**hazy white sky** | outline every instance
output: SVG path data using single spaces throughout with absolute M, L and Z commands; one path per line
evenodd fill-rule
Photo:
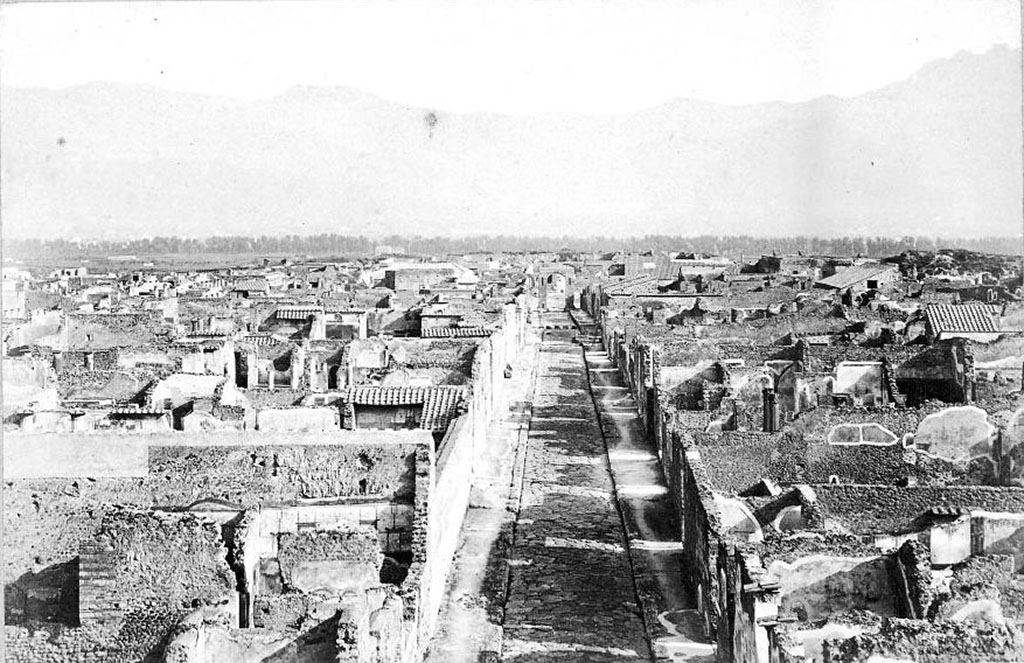
M 413 105 L 457 111 L 488 110 L 515 113 L 554 111 L 619 112 L 652 106 L 675 97 L 690 97 L 730 103 L 776 100 L 800 101 L 826 94 L 855 95 L 906 77 L 925 63 L 964 50 L 981 52 L 998 43 L 1020 46 L 1020 6 L 1017 0 L 724 0 L 539 2 L 374 1 L 370 2 L 208 2 L 27 3 L 0 8 L 0 81 L 9 86 L 62 87 L 92 81 L 138 82 L 170 88 L 251 98 L 274 95 L 293 85 L 350 86 Z

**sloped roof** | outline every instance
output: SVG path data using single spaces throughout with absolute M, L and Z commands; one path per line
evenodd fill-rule
M 659 255 L 655 262 L 655 267 L 651 274 L 655 279 L 660 281 L 667 280 L 674 280 L 679 278 L 682 272 L 682 267 L 679 263 L 675 262 L 667 255 Z
M 164 415 L 168 412 L 162 408 L 154 406 L 143 406 L 128 404 L 113 407 L 110 414 L 119 416 L 132 415 L 148 416 L 155 415 Z
M 866 280 L 871 279 L 877 276 L 894 270 L 896 266 L 889 264 L 874 264 L 872 265 L 863 265 L 850 267 L 822 280 L 817 281 L 815 285 L 818 287 L 840 289 L 844 289 Z
M 935 333 L 949 332 L 970 333 L 999 333 L 998 319 L 1001 309 L 997 306 L 978 304 L 963 304 L 961 305 L 932 305 L 927 307 L 925 314 Z
M 421 421 L 420 428 L 440 432 L 446 431 L 450 422 L 458 416 L 465 391 L 462 387 L 437 387 L 429 390 L 424 405 Z
M 430 328 L 422 331 L 422 337 L 427 338 L 456 338 L 485 337 L 490 336 L 493 332 L 493 330 L 481 327 L 450 327 L 442 328 Z
M 242 337 L 242 341 L 249 343 L 255 346 L 271 346 L 286 342 L 287 340 L 268 333 L 253 333 L 251 334 L 247 334 Z
M 279 320 L 304 320 L 316 314 L 323 313 L 323 308 L 316 306 L 290 306 L 286 307 L 280 307 L 276 310 L 275 317 Z
M 270 289 L 269 282 L 264 278 L 250 278 L 248 279 L 242 279 L 235 282 L 232 288 L 235 291 L 251 291 L 258 290 L 265 291 Z
M 396 406 L 422 404 L 426 400 L 428 387 L 385 387 L 373 385 L 351 387 L 343 392 L 341 398 L 344 402 L 359 405 L 382 406 Z
M 369 311 L 364 307 L 357 307 L 350 304 L 332 302 L 325 305 L 325 310 L 327 313 L 346 314 L 365 314 Z
M 612 295 L 654 294 L 657 290 L 658 280 L 648 274 L 636 277 L 629 277 L 622 281 L 608 285 L 604 289 L 605 294 Z
M 392 406 L 423 405 L 420 429 L 444 432 L 451 420 L 457 417 L 466 392 L 466 388 L 458 386 L 407 387 L 356 386 L 349 388 L 342 393 L 341 400 L 347 403 L 370 406 Z

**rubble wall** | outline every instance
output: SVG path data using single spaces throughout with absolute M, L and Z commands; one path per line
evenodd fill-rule
M 12 663 L 50 661 L 62 663 L 104 661 L 113 663 L 158 660 L 162 654 L 165 635 L 179 619 L 201 605 L 230 602 L 234 588 L 234 578 L 226 562 L 226 551 L 216 524 L 189 514 L 159 514 L 116 509 L 106 514 L 88 543 L 103 551 L 99 569 L 84 562 L 80 571 L 81 594 L 79 598 L 82 628 L 70 628 L 74 625 L 32 623 L 25 626 L 7 626 L 5 632 L 7 657 Z
M 889 532 L 907 524 L 933 507 L 962 507 L 995 512 L 1024 513 L 1024 489 L 1004 487 L 974 486 L 914 486 L 906 487 L 871 485 L 816 484 L 812 486 L 817 496 L 817 506 L 827 523 L 832 517 L 859 533 Z
M 697 608 L 703 618 L 706 632 L 710 638 L 715 638 L 719 618 L 716 600 L 718 594 L 717 559 L 720 527 L 720 519 L 705 465 L 697 451 L 686 451 L 680 454 L 683 464 L 674 470 L 681 472 L 681 493 L 680 497 L 684 567 L 684 578 L 697 601 Z
M 102 520 L 114 504 L 139 508 L 182 508 L 207 499 L 222 500 L 242 508 L 268 503 L 292 504 L 301 499 L 338 498 L 379 503 L 372 516 L 385 549 L 411 549 L 409 505 L 414 502 L 416 450 L 432 447 L 433 441 L 429 431 L 339 434 L 331 439 L 352 439 L 352 444 L 224 444 L 239 437 L 214 435 L 190 438 L 195 442 L 217 437 L 222 444 L 150 445 L 146 473 L 141 476 L 119 477 L 89 476 L 36 478 L 7 477 L 3 496 L 5 545 L 4 566 L 5 593 L 16 598 L 34 593 L 37 613 L 57 613 L 71 598 L 73 583 L 68 577 L 82 542 L 97 534 Z M 7 613 L 8 623 L 17 623 L 33 615 Z M 48 448 L 44 444 L 35 450 L 46 455 Z M 288 437 L 297 443 L 303 436 Z M 77 436 L 84 443 L 90 436 Z
M 850 557 L 815 553 L 792 562 L 774 561 L 767 565 L 766 579 L 780 584 L 780 607 L 783 611 L 795 613 L 801 621 L 823 619 L 831 614 L 853 609 L 865 609 L 884 616 L 896 616 L 894 589 L 891 585 L 892 561 L 888 556 L 864 557 Z

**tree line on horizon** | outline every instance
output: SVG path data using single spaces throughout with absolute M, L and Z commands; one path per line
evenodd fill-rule
M 755 258 L 760 255 L 787 254 L 887 257 L 909 250 L 932 252 L 941 249 L 963 249 L 987 253 L 1013 255 L 1021 253 L 1021 239 L 1017 237 L 967 237 L 956 239 L 917 236 L 893 237 L 846 237 L 830 238 L 807 236 L 761 237 L 747 235 L 733 236 L 704 235 L 691 237 L 664 235 L 651 235 L 621 238 L 605 236 L 553 236 L 484 235 L 460 237 L 433 237 L 393 235 L 373 238 L 335 234 L 296 235 L 296 234 L 270 236 L 158 237 L 124 240 L 10 239 L 5 242 L 5 257 L 17 259 L 74 259 L 132 255 L 138 257 L 180 254 L 287 255 L 318 257 L 338 256 L 367 257 L 382 252 L 396 252 L 414 255 L 430 255 L 487 252 L 618 252 L 673 251 Z

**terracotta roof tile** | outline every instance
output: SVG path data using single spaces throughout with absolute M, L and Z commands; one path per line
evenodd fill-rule
M 465 392 L 462 387 L 437 387 L 429 390 L 424 405 L 420 428 L 440 432 L 446 431 L 450 422 L 458 416 Z
M 113 407 L 110 414 L 119 415 L 162 415 L 167 413 L 165 409 L 154 406 L 143 406 L 126 404 Z
M 624 295 L 649 294 L 653 294 L 657 292 L 657 279 L 647 275 L 635 277 L 629 277 L 623 280 L 604 287 L 605 294 L 621 296 Z
M 270 334 L 256 334 L 247 334 L 242 339 L 243 341 L 256 346 L 269 346 L 277 344 L 282 341 Z
M 236 291 L 246 291 L 259 290 L 264 291 L 269 290 L 269 282 L 263 278 L 250 278 L 248 279 L 242 279 L 235 282 L 232 289 Z
M 406 387 L 356 386 L 349 388 L 342 393 L 341 400 L 355 405 L 378 406 L 392 406 L 423 405 L 420 428 L 433 431 L 444 432 L 451 421 L 458 416 L 467 390 L 460 386 Z
M 963 305 L 934 305 L 928 306 L 925 313 L 932 328 L 936 334 L 944 332 L 975 333 L 999 333 L 998 317 L 1000 312 L 1000 307 L 980 304 L 965 304 Z
M 433 328 L 422 331 L 422 337 L 427 338 L 456 338 L 485 337 L 490 336 L 493 332 L 493 330 L 481 327 L 448 327 L 444 328 Z
M 420 404 L 425 403 L 427 387 L 393 387 L 371 386 L 355 386 L 347 389 L 342 395 L 342 401 L 359 405 L 384 406 L 393 406 Z
M 280 307 L 276 310 L 275 317 L 279 320 L 304 320 L 312 316 L 323 312 L 322 307 L 312 306 L 290 306 L 286 307 Z

